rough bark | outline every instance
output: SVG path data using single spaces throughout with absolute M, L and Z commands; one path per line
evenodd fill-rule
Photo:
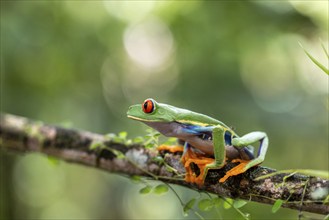
M 167 164 L 176 169 L 180 174 L 184 174 L 185 170 L 180 161 L 180 154 L 167 152 L 159 152 L 155 149 L 148 149 L 141 145 L 137 144 L 133 144 L 127 145 L 123 143 L 118 143 L 110 139 L 103 135 L 88 132 L 48 125 L 21 117 L 8 114 L 1 114 L 0 125 L 0 146 L 2 151 L 19 153 L 30 152 L 40 152 L 69 162 L 82 164 L 105 170 L 112 173 L 121 173 L 129 176 L 138 175 L 156 178 L 168 183 L 172 183 L 185 186 L 195 190 L 207 191 L 222 197 L 227 197 L 237 199 L 243 199 L 268 204 L 272 204 L 279 199 L 286 201 L 282 206 L 288 208 L 322 214 L 329 214 L 329 205 L 323 203 L 324 198 L 315 198 L 313 193 L 317 190 L 326 189 L 328 195 L 329 181 L 321 178 L 294 174 L 286 179 L 283 185 L 283 178 L 285 175 L 275 175 L 260 181 L 254 181 L 255 178 L 275 171 L 276 170 L 260 166 L 250 169 L 246 173 L 230 178 L 224 183 L 219 183 L 218 179 L 224 175 L 226 171 L 233 167 L 235 164 L 230 163 L 222 169 L 218 170 L 211 170 L 208 174 L 204 185 L 202 186 L 187 183 L 181 178 L 177 178 L 177 174 L 168 171 L 164 163 L 154 159 L 160 155 Z M 106 146 L 106 149 L 102 148 L 97 146 Z

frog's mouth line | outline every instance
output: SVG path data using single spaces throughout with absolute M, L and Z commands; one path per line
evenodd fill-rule
M 149 122 L 155 122 L 153 120 L 141 119 L 143 118 L 135 117 L 136 116 L 127 115 L 127 117 L 135 120 Z

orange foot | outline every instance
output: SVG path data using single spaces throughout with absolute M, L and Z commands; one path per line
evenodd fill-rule
M 218 181 L 221 182 L 221 183 L 226 181 L 229 177 L 237 175 L 243 173 L 248 169 L 246 169 L 246 165 L 247 165 L 249 161 L 247 160 L 236 159 L 231 161 L 234 162 L 232 163 L 239 162 L 240 164 L 236 166 L 227 172 L 225 173 L 227 174 Z
M 172 153 L 181 152 L 183 152 L 184 148 L 183 146 L 177 145 L 172 146 L 168 145 L 160 145 L 157 149 L 158 151 L 162 151 L 166 150 Z
M 186 153 L 183 156 L 181 160 L 186 170 L 185 179 L 186 182 L 195 183 L 199 185 L 203 185 L 205 176 L 204 177 L 205 173 L 204 170 L 206 166 L 214 161 L 214 159 L 212 158 L 208 158 L 197 154 L 190 149 L 188 149 Z M 200 173 L 198 174 L 197 175 L 191 166 L 192 163 L 196 165 L 198 168 Z

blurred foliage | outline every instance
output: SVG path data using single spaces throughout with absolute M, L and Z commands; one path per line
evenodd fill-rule
M 328 46 L 328 1 L 131 1 L 1 1 L 1 111 L 17 114 L 50 123 L 104 133 L 127 131 L 130 137 L 145 134 L 146 126 L 126 118 L 126 111 L 129 105 L 139 103 L 148 97 L 215 117 L 234 127 L 240 135 L 255 130 L 267 131 L 270 139 L 270 145 L 264 165 L 279 169 L 328 169 L 328 78 L 305 55 L 298 42 L 302 43 L 322 63 L 328 65 L 328 61 L 321 58 L 323 52 L 319 44 L 319 37 Z M 128 179 L 87 168 L 61 162 L 56 165 L 37 153 L 14 157 L 6 154 L 1 156 L 1 210 L 3 219 L 45 219 L 148 218 L 170 219 L 183 217 L 182 207 L 176 197 L 170 192 L 163 196 L 138 194 L 141 186 L 132 184 Z M 251 214 L 252 219 L 267 218 L 279 219 L 296 218 L 298 212 L 281 209 L 272 215 L 270 206 L 248 203 L 241 210 Z M 186 201 L 199 195 L 195 192 L 174 186 Z M 220 209 L 220 216 L 224 218 L 242 218 L 233 210 Z M 219 213 L 207 212 L 204 217 L 217 217 Z M 194 218 L 193 214 L 186 218 Z

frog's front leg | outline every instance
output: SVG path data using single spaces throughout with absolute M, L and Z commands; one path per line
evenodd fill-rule
M 232 145 L 236 147 L 245 147 L 259 141 L 260 143 L 259 149 L 256 158 L 248 161 L 239 160 L 233 160 L 233 162 L 239 162 L 241 163 L 237 166 L 228 171 L 224 177 L 219 180 L 220 182 L 224 182 L 228 177 L 236 175 L 243 173 L 248 170 L 248 169 L 261 163 L 264 161 L 268 146 L 268 138 L 265 132 L 251 132 L 241 137 L 237 137 L 232 139 Z

